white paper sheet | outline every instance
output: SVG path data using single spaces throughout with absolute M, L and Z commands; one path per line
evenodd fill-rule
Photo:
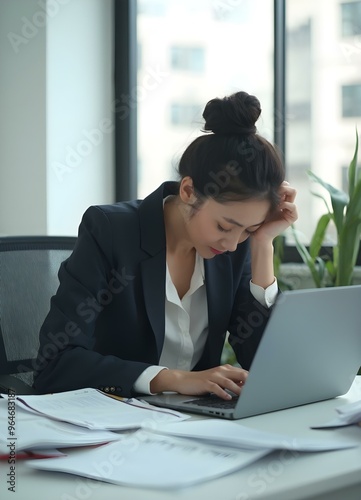
M 33 448 L 29 450 L 16 451 L 16 461 L 21 460 L 37 459 L 48 458 L 55 458 L 65 456 L 66 454 L 57 449 L 49 448 L 44 449 L 40 448 Z M 4 454 L 0 449 L 0 461 L 4 460 L 9 463 L 8 460 L 12 460 L 8 450 Z
M 355 424 L 359 424 L 361 427 L 361 400 L 346 404 L 335 409 L 338 414 L 338 416 L 323 424 L 312 426 L 312 428 L 317 428 L 338 427 L 351 425 Z
M 266 455 L 271 450 L 237 450 L 216 446 L 206 445 L 189 440 L 173 438 L 168 436 L 160 436 L 140 430 L 127 436 L 123 436 L 121 440 L 101 447 L 72 455 L 64 458 L 37 460 L 26 462 L 29 467 L 44 470 L 65 472 L 116 484 L 148 488 L 181 488 L 200 482 L 216 478 L 242 468 Z
M 158 434 L 189 438 L 200 441 L 219 445 L 245 449 L 267 448 L 271 450 L 283 449 L 312 452 L 341 449 L 356 447 L 357 444 L 346 440 L 342 442 L 328 439 L 307 438 L 266 432 L 250 428 L 234 422 L 216 419 L 208 419 L 185 422 L 173 423 L 168 423 L 151 428 L 150 424 L 143 427 Z
M 7 400 L 0 398 L 0 455 L 5 454 L 9 454 L 10 449 L 8 444 L 13 443 L 13 448 L 18 452 L 24 450 L 33 450 L 34 448 L 49 449 L 59 447 L 63 448 L 67 447 L 91 445 L 105 443 L 119 439 L 119 435 L 109 431 L 99 430 L 94 431 L 84 428 L 63 422 L 52 420 L 43 416 L 29 412 L 17 406 L 16 411 L 13 417 L 14 429 L 11 436 L 8 431 L 8 409 Z
M 16 396 L 16 404 L 20 407 L 29 411 L 33 410 L 50 418 L 93 429 L 121 430 L 138 428 L 147 423 L 159 423 L 183 420 L 189 417 L 173 410 L 162 409 L 148 404 L 140 403 L 135 399 L 120 401 L 112 398 L 92 388 L 78 390 L 59 393 L 42 395 Z
M 346 419 L 350 423 L 356 423 L 361 422 L 361 400 L 350 403 L 349 403 L 339 407 L 335 409 L 339 414 L 341 416 Z

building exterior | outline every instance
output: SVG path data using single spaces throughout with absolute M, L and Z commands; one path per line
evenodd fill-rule
M 241 89 L 256 95 L 261 101 L 263 112 L 258 124 L 259 133 L 273 141 L 273 117 L 277 110 L 273 110 L 273 0 L 138 0 L 138 85 L 134 97 L 138 110 L 139 198 L 143 197 L 164 180 L 176 177 L 177 162 L 184 149 L 192 139 L 201 133 L 202 122 L 201 113 L 206 102 L 216 96 L 220 97 Z M 325 210 L 324 204 L 310 192 L 318 188 L 312 185 L 306 173 L 309 168 L 329 183 L 339 188 L 347 189 L 346 169 L 353 155 L 356 127 L 361 128 L 361 1 L 321 0 L 288 0 L 286 6 L 286 104 L 286 154 L 287 179 L 297 187 L 300 216 L 296 226 L 303 240 L 308 241 L 318 218 Z M 334 238 L 332 228 L 328 237 Z

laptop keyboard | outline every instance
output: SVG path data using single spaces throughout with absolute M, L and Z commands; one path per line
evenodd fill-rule
M 239 397 L 234 397 L 230 400 L 224 400 L 216 396 L 207 396 L 202 398 L 186 401 L 185 400 L 184 404 L 189 404 L 216 408 L 227 409 L 231 409 L 235 408 L 238 398 Z

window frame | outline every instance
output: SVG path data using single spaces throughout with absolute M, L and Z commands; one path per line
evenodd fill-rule
M 135 199 L 137 195 L 137 65 L 137 1 L 131 0 L 114 0 L 114 102 L 113 109 L 115 128 L 115 193 L 116 201 Z
M 115 163 L 116 201 L 130 200 L 137 198 L 137 104 L 136 100 L 137 80 L 137 2 L 133 0 L 114 0 L 114 22 L 115 26 L 114 35 L 114 80 L 115 102 L 114 108 L 115 134 Z M 274 0 L 274 16 L 273 20 L 274 30 L 274 90 L 274 136 L 273 141 L 285 159 L 286 155 L 286 31 L 286 0 Z M 303 263 L 302 259 L 295 246 L 285 242 L 283 237 L 283 256 L 282 263 Z M 332 255 L 332 247 L 324 247 L 325 254 Z M 356 264 L 361 266 L 361 247 Z

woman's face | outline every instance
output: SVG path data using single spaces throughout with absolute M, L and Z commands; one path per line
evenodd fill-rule
M 209 197 L 196 212 L 187 218 L 185 225 L 188 238 L 199 254 L 204 258 L 209 259 L 217 255 L 227 251 L 232 252 L 236 250 L 238 244 L 244 241 L 263 224 L 270 209 L 270 201 L 264 200 L 252 199 L 248 200 L 223 203 L 219 203 Z

